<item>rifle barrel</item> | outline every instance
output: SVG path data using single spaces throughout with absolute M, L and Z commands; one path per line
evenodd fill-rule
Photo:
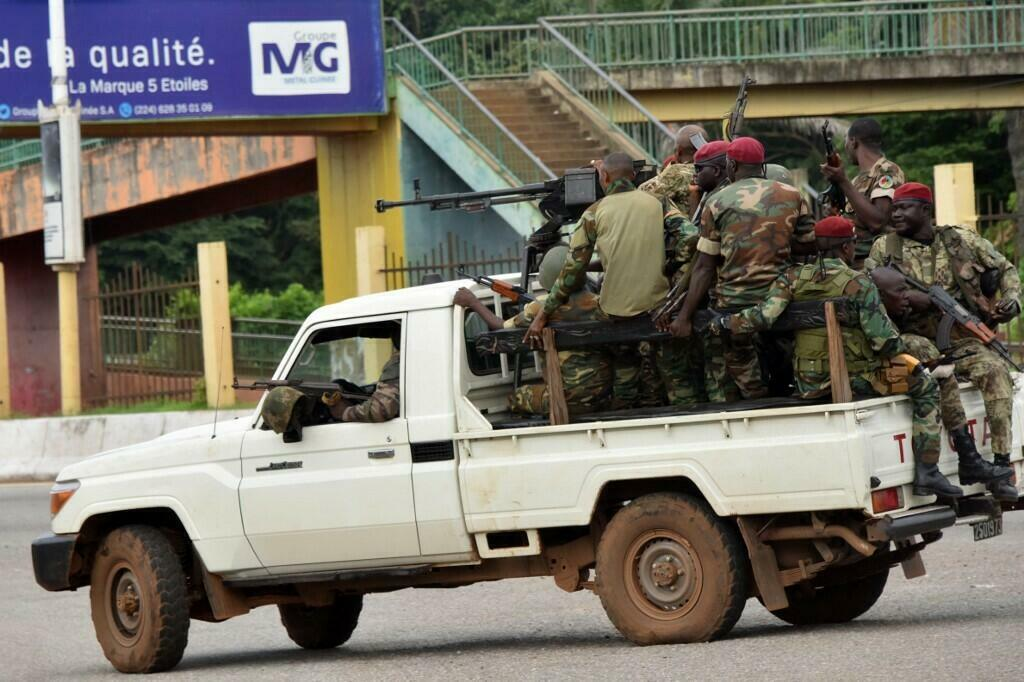
M 475 201 L 488 200 L 493 204 L 502 203 L 513 203 L 531 200 L 542 194 L 550 192 L 552 188 L 546 183 L 534 183 L 517 187 L 479 191 L 475 192 L 441 194 L 410 199 L 393 201 L 378 199 L 375 205 L 377 212 L 381 213 L 393 208 L 417 205 L 430 205 L 432 210 L 436 210 L 448 208 L 458 208 L 464 204 L 472 205 Z

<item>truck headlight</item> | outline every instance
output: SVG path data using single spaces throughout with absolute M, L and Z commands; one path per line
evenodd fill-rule
M 50 504 L 51 518 L 55 517 L 60 511 L 66 503 L 80 487 L 80 483 L 76 480 L 61 482 L 55 483 L 50 491 Z

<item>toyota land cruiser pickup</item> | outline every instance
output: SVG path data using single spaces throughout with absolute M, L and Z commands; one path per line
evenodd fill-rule
M 873 606 L 897 563 L 909 578 L 924 574 L 921 550 L 954 524 L 973 524 L 977 539 L 1001 533 L 1001 508 L 981 486 L 966 486 L 966 496 L 954 505 L 911 494 L 910 405 L 902 396 L 834 404 L 775 399 L 698 407 L 596 414 L 564 425 L 513 417 L 505 405 L 514 380 L 539 378 L 535 361 L 477 352 L 480 321 L 451 302 L 462 280 L 361 297 L 320 308 L 307 318 L 273 376 L 312 383 L 341 380 L 370 389 L 391 352 L 391 338 L 400 337 L 400 415 L 384 423 L 338 422 L 307 425 L 294 443 L 265 428 L 258 407 L 251 418 L 190 429 L 83 460 L 62 470 L 51 492 L 52 532 L 31 545 L 36 580 L 47 591 L 90 587 L 92 616 L 103 652 L 118 671 L 159 671 L 173 667 L 184 653 L 190 620 L 222 621 L 263 605 L 276 605 L 289 638 L 304 648 L 326 648 L 344 644 L 356 627 L 364 595 L 403 588 L 447 587 L 527 576 L 551 576 L 564 591 L 595 591 L 615 628 L 637 644 L 698 642 L 726 636 L 752 596 L 783 620 L 796 625 L 852 620 Z M 991 458 L 981 396 L 965 385 L 963 398 L 979 449 Z M 1015 395 L 1013 469 L 1021 481 L 1022 395 Z M 958 469 L 954 452 L 945 442 L 939 467 L 955 482 Z M 478 285 L 473 291 L 503 314 L 501 299 Z

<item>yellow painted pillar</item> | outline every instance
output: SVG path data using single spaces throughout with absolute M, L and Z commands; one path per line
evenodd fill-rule
M 374 207 L 377 198 L 400 198 L 401 180 L 399 161 L 401 124 L 398 115 L 393 106 L 389 115 L 379 118 L 376 130 L 317 138 L 317 164 L 323 275 L 325 302 L 330 303 L 357 295 L 356 227 L 368 225 L 383 225 L 388 251 L 404 255 L 404 226 L 401 209 L 377 214 Z
M 11 395 L 9 369 L 9 360 L 8 351 L 6 305 L 4 267 L 0 262 L 0 418 L 11 417 Z
M 57 271 L 58 283 L 59 333 L 61 392 L 61 411 L 64 416 L 80 414 L 82 407 L 80 365 L 80 356 L 78 300 L 78 265 L 60 265 L 53 268 Z
M 357 296 L 386 291 L 386 274 L 382 271 L 385 265 L 386 228 L 380 224 L 355 227 L 356 289 Z M 364 376 L 368 382 L 373 381 L 379 376 L 382 368 L 391 355 L 392 345 L 389 339 L 366 341 L 364 348 Z
M 235 392 L 231 385 L 234 372 L 226 249 L 225 242 L 199 243 L 197 248 L 200 294 L 200 304 L 205 383 L 208 407 L 223 407 L 234 406 L 236 399 Z
M 977 231 L 977 219 L 973 164 L 972 162 L 936 165 L 934 169 L 934 188 L 936 220 L 937 225 L 959 225 Z

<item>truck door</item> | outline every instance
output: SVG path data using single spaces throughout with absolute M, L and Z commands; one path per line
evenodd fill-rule
M 405 412 L 405 362 L 400 365 L 400 405 L 398 417 L 378 423 L 350 421 L 303 426 L 301 442 L 288 443 L 260 422 L 243 438 L 240 502 L 246 536 L 263 565 L 276 574 L 334 569 L 350 563 L 391 565 L 416 562 L 420 555 L 413 496 L 411 455 Z M 329 382 L 341 379 L 372 390 L 393 350 L 391 337 L 400 339 L 405 327 L 404 314 L 322 325 L 309 329 L 283 377 L 311 382 Z

